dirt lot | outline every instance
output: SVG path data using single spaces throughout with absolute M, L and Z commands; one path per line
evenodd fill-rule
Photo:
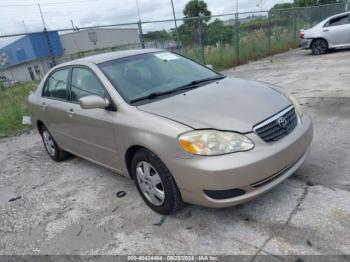
M 280 255 L 322 254 L 337 255 L 350 254 L 350 51 L 335 52 L 324 56 L 310 56 L 307 52 L 296 50 L 226 71 L 227 75 L 258 80 L 280 85 L 302 98 L 304 108 L 314 119 L 315 136 L 310 156 L 303 166 L 290 178 L 270 192 L 251 202 L 235 207 L 218 210 L 188 205 L 180 212 L 172 216 L 160 216 L 149 209 L 141 200 L 132 181 L 79 158 L 72 158 L 62 163 L 56 163 L 50 160 L 37 133 L 33 132 L 16 137 L 0 140 L 0 254 L 151 254 L 240 254 L 244 255 L 273 254 L 276 261 L 281 261 Z M 115 193 L 124 189 L 128 194 L 122 198 L 117 198 Z M 9 202 L 17 197 L 22 198 Z

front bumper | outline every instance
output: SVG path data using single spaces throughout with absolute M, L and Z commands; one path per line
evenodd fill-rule
M 302 39 L 301 42 L 301 48 L 304 49 L 310 49 L 311 44 L 313 39 Z
M 165 158 L 163 160 L 173 175 L 181 192 L 184 201 L 190 203 L 210 207 L 224 207 L 236 205 L 254 198 L 264 193 L 280 183 L 294 173 L 306 159 L 313 135 L 312 121 L 308 115 L 304 114 L 301 120 L 299 119 L 297 127 L 290 134 L 275 142 L 271 143 L 267 143 L 260 139 L 254 132 L 247 135 L 255 144 L 255 148 L 247 152 L 242 152 L 219 156 L 195 156 L 189 159 Z M 221 199 L 214 199 L 208 196 L 204 191 L 214 191 L 238 189 L 246 192 L 239 196 Z

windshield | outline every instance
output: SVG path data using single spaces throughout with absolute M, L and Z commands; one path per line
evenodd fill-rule
M 148 96 L 153 93 L 164 93 L 189 84 L 194 81 L 211 78 L 219 77 L 220 75 L 205 67 L 191 60 L 170 52 L 157 52 L 132 56 L 115 60 L 106 62 L 99 65 L 101 69 L 107 76 L 121 95 L 129 102 Z

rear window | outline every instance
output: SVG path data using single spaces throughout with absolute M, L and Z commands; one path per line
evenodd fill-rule
M 325 25 L 330 27 L 332 26 L 336 26 L 341 25 L 348 24 L 350 23 L 349 16 L 350 15 L 345 15 L 343 16 L 337 17 L 330 20 L 330 21 Z

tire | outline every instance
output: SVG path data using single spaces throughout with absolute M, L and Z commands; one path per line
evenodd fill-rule
M 311 45 L 312 54 L 315 55 L 320 55 L 324 54 L 328 52 L 328 44 L 326 40 L 322 39 L 317 39 L 313 41 Z
M 54 139 L 51 134 L 45 126 L 42 126 L 41 130 L 40 131 L 43 143 L 46 150 L 49 156 L 55 161 L 59 162 L 64 160 L 68 158 L 70 154 L 59 147 Z
M 140 149 L 135 154 L 132 160 L 132 173 L 137 189 L 141 196 L 148 206 L 156 212 L 162 214 L 169 214 L 178 211 L 183 205 L 182 197 L 173 177 L 169 170 L 161 160 L 153 153 L 146 149 Z

